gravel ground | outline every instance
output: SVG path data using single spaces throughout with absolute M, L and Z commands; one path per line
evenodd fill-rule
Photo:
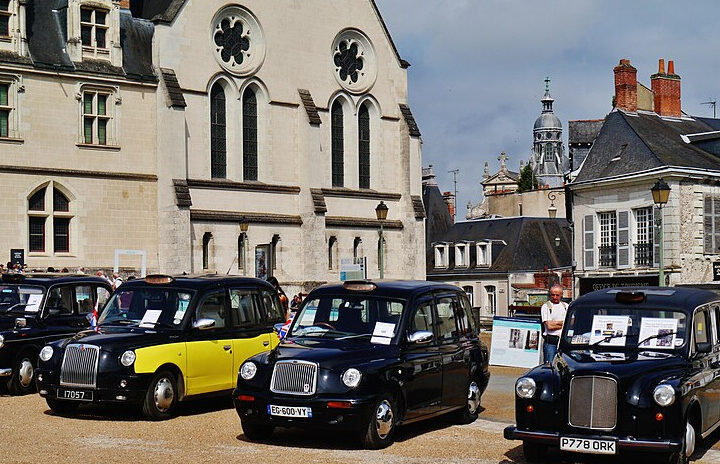
M 513 421 L 513 381 L 525 370 L 493 367 L 490 386 L 483 398 L 483 410 L 475 423 L 463 426 L 454 425 L 442 418 L 400 428 L 395 445 L 380 451 L 366 451 L 359 449 L 356 441 L 347 435 L 296 430 L 279 430 L 268 444 L 251 443 L 246 441 L 229 399 L 196 401 L 181 405 L 180 417 L 164 422 L 146 422 L 131 410 L 87 408 L 77 418 L 64 418 L 53 415 L 38 394 L 19 397 L 0 396 L 0 439 L 0 463 L 36 463 L 51 460 L 56 463 L 86 462 L 93 463 L 164 462 L 190 463 L 243 461 L 250 462 L 276 462 L 280 460 L 306 463 L 386 463 L 391 464 L 524 463 L 520 443 L 502 439 L 502 429 Z M 720 463 L 720 434 L 715 433 L 703 446 L 714 448 L 700 450 L 694 457 L 696 463 Z M 551 454 L 552 462 L 574 462 L 566 456 Z M 614 463 L 615 459 L 590 459 L 582 462 Z

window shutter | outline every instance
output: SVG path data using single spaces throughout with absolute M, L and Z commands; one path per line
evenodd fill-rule
M 617 264 L 618 268 L 626 268 L 630 267 L 630 251 L 629 211 L 620 211 L 617 214 L 618 228 L 617 259 Z
M 713 206 L 712 213 L 712 247 L 708 252 L 712 254 L 716 254 L 720 253 L 720 196 L 713 196 L 712 199 Z
M 652 213 L 651 224 L 653 228 L 653 265 L 658 268 L 659 264 L 659 251 L 660 247 L 659 232 L 658 222 L 661 216 L 661 210 L 656 207 L 652 207 Z
M 594 215 L 588 215 L 584 217 L 583 232 L 584 269 L 595 269 L 595 254 L 594 231 Z
M 703 230 L 704 249 L 704 253 L 708 254 L 712 252 L 713 246 L 713 231 L 712 198 L 706 195 L 704 198 Z

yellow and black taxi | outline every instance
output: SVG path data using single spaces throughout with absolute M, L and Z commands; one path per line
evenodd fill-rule
M 580 297 L 568 309 L 556 356 L 551 362 L 532 369 L 516 381 L 516 425 L 504 429 L 505 438 L 523 441 L 524 454 L 528 461 L 545 460 L 549 446 L 568 452 L 611 455 L 633 452 L 651 453 L 662 462 L 686 463 L 700 440 L 720 426 L 720 404 L 717 393 L 720 389 L 720 297 L 715 293 L 699 289 L 647 287 L 599 290 Z
M 418 281 L 356 281 L 322 286 L 310 292 L 299 308 L 285 337 L 274 350 L 252 357 L 241 366 L 233 399 L 246 437 L 252 440 L 268 439 L 275 427 L 317 427 L 344 430 L 359 437 L 365 447 L 375 449 L 392 444 L 397 426 L 450 413 L 460 422 L 471 423 L 478 415 L 481 397 L 489 380 L 487 347 L 478 339 L 469 301 L 461 289 L 447 284 Z
M 35 387 L 35 372 L 39 352 L 45 344 L 71 336 L 89 326 L 89 316 L 97 304 L 102 305 L 108 298 L 112 290 L 110 284 L 104 279 L 83 275 L 55 274 L 1 274 L 0 279 L 0 384 L 14 394 L 22 394 L 32 392 Z
M 178 402 L 195 397 L 232 391 L 240 365 L 249 357 L 272 348 L 279 341 L 272 327 L 282 321 L 284 315 L 276 290 L 266 281 L 250 278 L 209 276 L 197 277 L 176 277 L 155 275 L 124 283 L 112 296 L 103 309 L 95 329 L 81 332 L 71 338 L 47 345 L 40 350 L 37 374 L 37 389 L 52 410 L 61 414 L 71 414 L 82 403 L 124 403 L 141 405 L 144 416 L 152 420 L 166 419 L 174 414 Z

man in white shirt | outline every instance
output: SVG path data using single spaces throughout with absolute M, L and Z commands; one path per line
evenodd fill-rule
M 563 286 L 556 284 L 550 288 L 550 300 L 543 304 L 541 308 L 541 318 L 543 329 L 543 363 L 551 362 L 556 353 L 566 314 L 567 307 L 567 303 L 561 301 L 563 293 Z

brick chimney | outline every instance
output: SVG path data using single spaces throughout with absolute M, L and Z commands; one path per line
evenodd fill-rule
M 618 66 L 614 67 L 615 85 L 615 100 L 614 104 L 616 108 L 629 112 L 637 112 L 637 70 L 630 63 L 629 59 L 621 59 Z
M 451 217 L 453 222 L 455 221 L 456 208 L 455 207 L 455 195 L 451 192 L 442 192 L 443 199 L 446 204 Z
M 130 9 L 130 0 L 121 0 L 119 2 L 121 10 L 122 9 Z
M 667 74 L 665 71 L 665 64 L 664 59 L 659 59 L 658 73 L 651 75 L 651 88 L 654 94 L 654 106 L 655 112 L 661 116 L 677 117 L 681 117 L 682 113 L 681 108 L 681 86 L 680 77 L 674 73 L 674 61 L 668 61 L 668 65 Z

